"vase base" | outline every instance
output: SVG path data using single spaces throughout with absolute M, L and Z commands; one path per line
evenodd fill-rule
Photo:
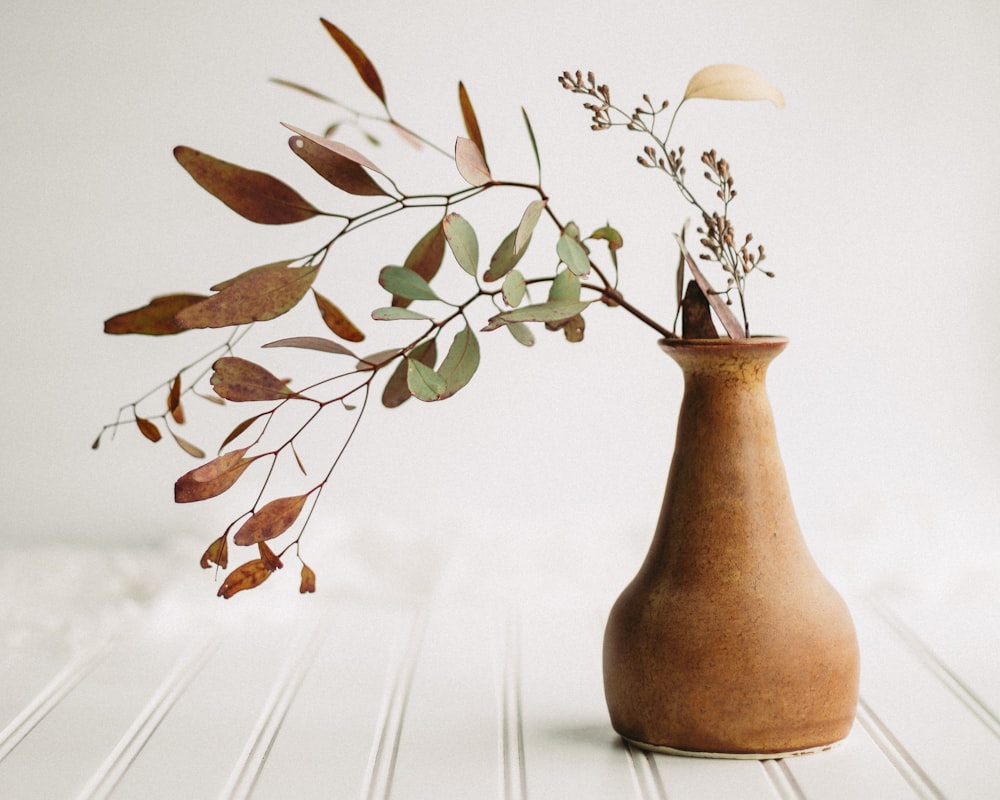
M 691 750 L 647 743 L 635 740 L 622 736 L 623 740 L 628 744 L 643 750 L 673 755 L 698 758 L 750 760 L 767 760 L 780 759 L 825 751 L 835 746 L 838 742 L 834 742 L 805 748 L 779 752 L 761 753 L 726 752 L 712 752 Z

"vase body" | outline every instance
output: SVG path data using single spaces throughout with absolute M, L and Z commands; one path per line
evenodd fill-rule
M 644 564 L 611 610 L 604 641 L 604 682 L 611 721 L 618 734 L 641 747 L 695 755 L 729 757 L 771 757 L 825 748 L 849 734 L 858 698 L 859 658 L 855 629 L 846 604 L 821 573 L 807 549 L 793 509 L 765 385 L 767 367 L 788 341 L 779 337 L 762 337 L 743 340 L 665 340 L 660 344 L 683 369 L 685 383 L 672 462 L 656 531 Z

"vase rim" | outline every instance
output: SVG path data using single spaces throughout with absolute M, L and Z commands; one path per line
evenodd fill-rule
M 735 339 L 727 337 L 722 337 L 710 339 L 694 338 L 663 338 L 659 340 L 660 347 L 666 351 L 676 348 L 707 348 L 724 347 L 747 348 L 782 348 L 788 344 L 788 338 L 780 335 L 754 335 L 749 337 Z

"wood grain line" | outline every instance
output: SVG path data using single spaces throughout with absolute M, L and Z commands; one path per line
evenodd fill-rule
M 205 637 L 200 640 L 190 643 L 169 673 L 132 724 L 78 795 L 79 800 L 94 800 L 108 797 L 128 769 L 133 763 L 175 703 L 202 668 L 217 645 L 212 637 Z
M 915 759 L 873 710 L 863 697 L 859 699 L 857 720 L 890 762 L 922 800 L 945 800 L 945 796 Z
M 628 742 L 624 742 L 630 770 L 636 790 L 636 796 L 641 800 L 667 800 L 667 793 L 658 769 L 656 755 L 651 752 L 643 750 Z
M 772 786 L 782 800 L 806 800 L 806 796 L 784 759 L 768 759 L 760 762 Z
M 219 797 L 229 800 L 249 797 L 269 755 L 285 717 L 298 691 L 322 644 L 327 627 L 325 616 L 321 616 L 299 632 L 292 644 L 270 694 L 263 706 L 257 722 Z
M 74 656 L 0 733 L 0 763 L 4 760 L 19 744 L 97 664 L 110 648 L 111 642 L 107 641 Z
M 389 663 L 385 692 L 366 771 L 362 794 L 367 800 L 383 799 L 388 798 L 391 790 L 397 756 L 414 674 L 422 645 L 426 621 L 426 610 L 411 614 L 397 638 L 396 652 Z

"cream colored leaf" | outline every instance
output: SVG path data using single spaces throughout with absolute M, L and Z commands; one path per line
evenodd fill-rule
M 753 69 L 745 66 L 729 64 L 719 64 L 706 67 L 697 72 L 690 80 L 684 95 L 684 100 L 696 98 L 728 100 L 769 100 L 778 108 L 783 108 L 785 104 L 782 92 L 767 81 Z

